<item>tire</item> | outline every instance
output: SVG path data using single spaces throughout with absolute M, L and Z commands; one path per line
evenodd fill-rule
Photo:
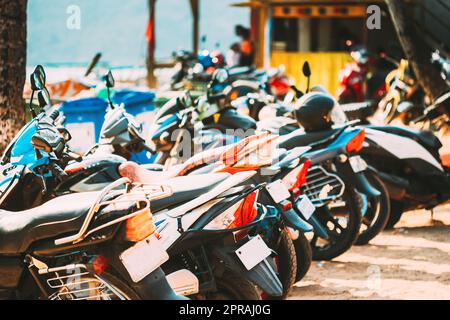
M 365 174 L 370 184 L 375 188 L 381 193 L 379 200 L 376 204 L 373 203 L 369 204 L 369 208 L 364 217 L 362 217 L 362 223 L 359 235 L 354 245 L 365 245 L 382 231 L 383 231 L 387 224 L 390 217 L 390 201 L 388 191 L 384 184 L 381 180 L 375 173 L 371 172 L 366 172 Z
M 402 202 L 391 200 L 390 203 L 390 208 L 391 208 L 390 212 L 390 216 L 386 225 L 385 230 L 389 230 L 393 229 L 395 225 L 399 222 L 404 211 L 404 208 Z
M 280 233 L 278 245 L 275 251 L 277 254 L 277 258 L 276 263 L 278 270 L 278 274 L 281 282 L 283 286 L 283 295 L 280 297 L 269 297 L 269 299 L 283 299 L 289 294 L 293 287 L 296 281 L 297 267 L 297 259 L 296 252 L 294 244 L 287 231 L 283 229 Z
M 217 277 L 216 280 L 217 292 L 206 293 L 205 298 L 208 300 L 260 300 L 261 296 L 257 290 L 255 285 L 239 274 L 229 269 L 226 269 L 221 277 Z
M 342 229 L 342 225 L 336 221 L 332 214 L 333 212 L 328 208 L 328 204 L 322 207 L 318 208 L 314 214 L 322 224 L 323 226 L 327 227 L 328 222 L 332 223 L 334 229 L 327 228 L 328 232 L 334 237 L 330 241 L 323 239 L 322 240 L 328 243 L 322 247 L 317 246 L 317 242 L 319 238 L 316 232 L 310 242 L 312 251 L 312 260 L 331 260 L 349 250 L 356 240 L 359 234 L 359 230 L 361 225 L 361 209 L 357 199 L 358 195 L 352 186 L 344 178 L 345 190 L 341 197 L 345 202 L 348 208 L 345 210 L 348 218 L 346 228 L 341 232 L 334 231 L 336 228 L 336 222 Z
M 297 270 L 296 275 L 295 282 L 302 280 L 307 273 L 311 265 L 312 259 L 312 252 L 310 244 L 308 240 L 305 236 L 303 232 L 300 231 L 299 238 L 293 241 L 295 249 L 297 260 Z

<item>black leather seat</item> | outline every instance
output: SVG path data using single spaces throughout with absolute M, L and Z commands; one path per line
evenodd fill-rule
M 334 138 L 334 135 L 341 129 L 335 129 L 323 131 L 313 132 L 305 132 L 301 129 L 300 129 L 286 135 L 281 136 L 278 141 L 278 145 L 280 148 L 284 148 L 289 150 L 295 147 L 304 146 L 308 146 L 312 144 L 320 142 L 324 142 L 328 139 Z
M 423 131 L 415 130 L 408 128 L 401 127 L 395 126 L 382 126 L 370 125 L 372 126 L 367 126 L 368 128 L 398 135 L 410 138 L 416 141 L 420 144 L 427 149 L 432 149 L 429 151 L 437 151 L 442 147 L 442 143 L 440 141 L 432 132 L 428 131 Z
M 218 173 L 216 174 L 212 174 L 192 175 L 174 178 L 162 183 L 172 189 L 173 194 L 169 197 L 151 201 L 150 206 L 153 213 L 167 208 L 187 202 L 196 198 L 211 190 L 223 181 L 230 177 L 230 174 L 226 173 Z
M 25 252 L 32 243 L 39 240 L 56 237 L 65 233 L 74 232 L 79 230 L 89 209 L 97 198 L 100 192 L 88 192 L 62 196 L 49 201 L 38 207 L 24 211 L 14 212 L 4 210 L 0 210 L 0 254 L 6 254 L 21 253 Z

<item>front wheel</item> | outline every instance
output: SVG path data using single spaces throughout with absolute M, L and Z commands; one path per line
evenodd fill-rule
M 290 236 L 286 230 L 282 230 L 279 237 L 278 244 L 275 250 L 277 254 L 275 262 L 278 270 L 277 271 L 281 282 L 283 286 L 283 295 L 280 297 L 269 297 L 269 299 L 282 299 L 286 297 L 292 289 L 295 282 L 296 282 L 297 264 L 297 259 L 295 247 L 293 242 Z
M 367 201 L 367 212 L 362 218 L 362 222 L 359 235 L 355 245 L 365 245 L 382 231 L 383 231 L 387 224 L 390 217 L 390 201 L 388 192 L 384 184 L 376 174 L 372 172 L 366 172 L 365 174 L 370 184 L 381 193 L 380 198 L 376 200 L 371 200 Z
M 312 256 L 313 260 L 330 260 L 346 252 L 353 244 L 356 240 L 358 236 L 361 223 L 361 210 L 357 199 L 358 195 L 350 183 L 345 183 L 345 190 L 341 197 L 329 202 L 323 206 L 316 209 L 314 214 L 321 226 L 325 228 L 328 234 L 328 238 L 321 238 L 316 231 L 310 241 L 312 251 Z
M 304 278 L 309 269 L 311 265 L 312 259 L 312 252 L 310 244 L 304 233 L 300 231 L 298 239 L 293 241 L 295 249 L 297 259 L 297 263 L 296 282 L 297 282 Z

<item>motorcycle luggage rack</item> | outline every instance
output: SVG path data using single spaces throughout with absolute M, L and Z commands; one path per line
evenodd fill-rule
M 145 183 L 131 183 L 128 178 L 121 178 L 110 184 L 102 190 L 96 201 L 94 203 L 89 210 L 78 233 L 74 235 L 55 240 L 56 245 L 71 243 L 75 244 L 81 241 L 91 234 L 99 230 L 128 219 L 133 217 L 139 214 L 145 210 L 150 210 L 150 203 L 151 201 L 167 197 L 173 194 L 170 187 L 159 184 Z M 131 203 L 135 201 L 135 205 L 138 210 L 99 226 L 91 230 L 88 229 L 96 214 L 101 208 L 111 204 L 127 203 Z M 104 199 L 111 196 L 115 196 L 115 198 L 111 200 L 106 200 Z M 125 187 L 121 189 L 117 188 Z
M 43 269 L 38 270 L 39 275 L 49 275 L 49 277 L 45 280 L 49 288 L 55 290 L 49 297 L 49 300 L 92 300 L 108 298 L 115 296 L 122 300 L 125 300 L 121 293 L 116 290 L 99 276 L 90 272 L 85 264 L 72 264 L 67 266 Z
M 309 169 L 307 176 L 307 181 L 305 185 L 304 183 L 303 190 L 304 194 L 308 196 L 313 204 L 317 207 L 320 207 L 324 205 L 328 202 L 335 200 L 341 197 L 345 190 L 345 184 L 341 178 L 335 174 L 326 171 L 323 167 L 319 166 L 314 166 Z

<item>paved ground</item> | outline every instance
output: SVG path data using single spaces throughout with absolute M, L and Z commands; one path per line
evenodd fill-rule
M 358 247 L 353 247 L 343 255 L 330 262 L 314 262 L 307 276 L 296 285 L 289 299 L 450 299 L 450 205 L 436 209 L 433 222 L 430 213 L 425 211 L 407 212 L 394 230 L 384 232 L 376 237 L 369 245 Z

